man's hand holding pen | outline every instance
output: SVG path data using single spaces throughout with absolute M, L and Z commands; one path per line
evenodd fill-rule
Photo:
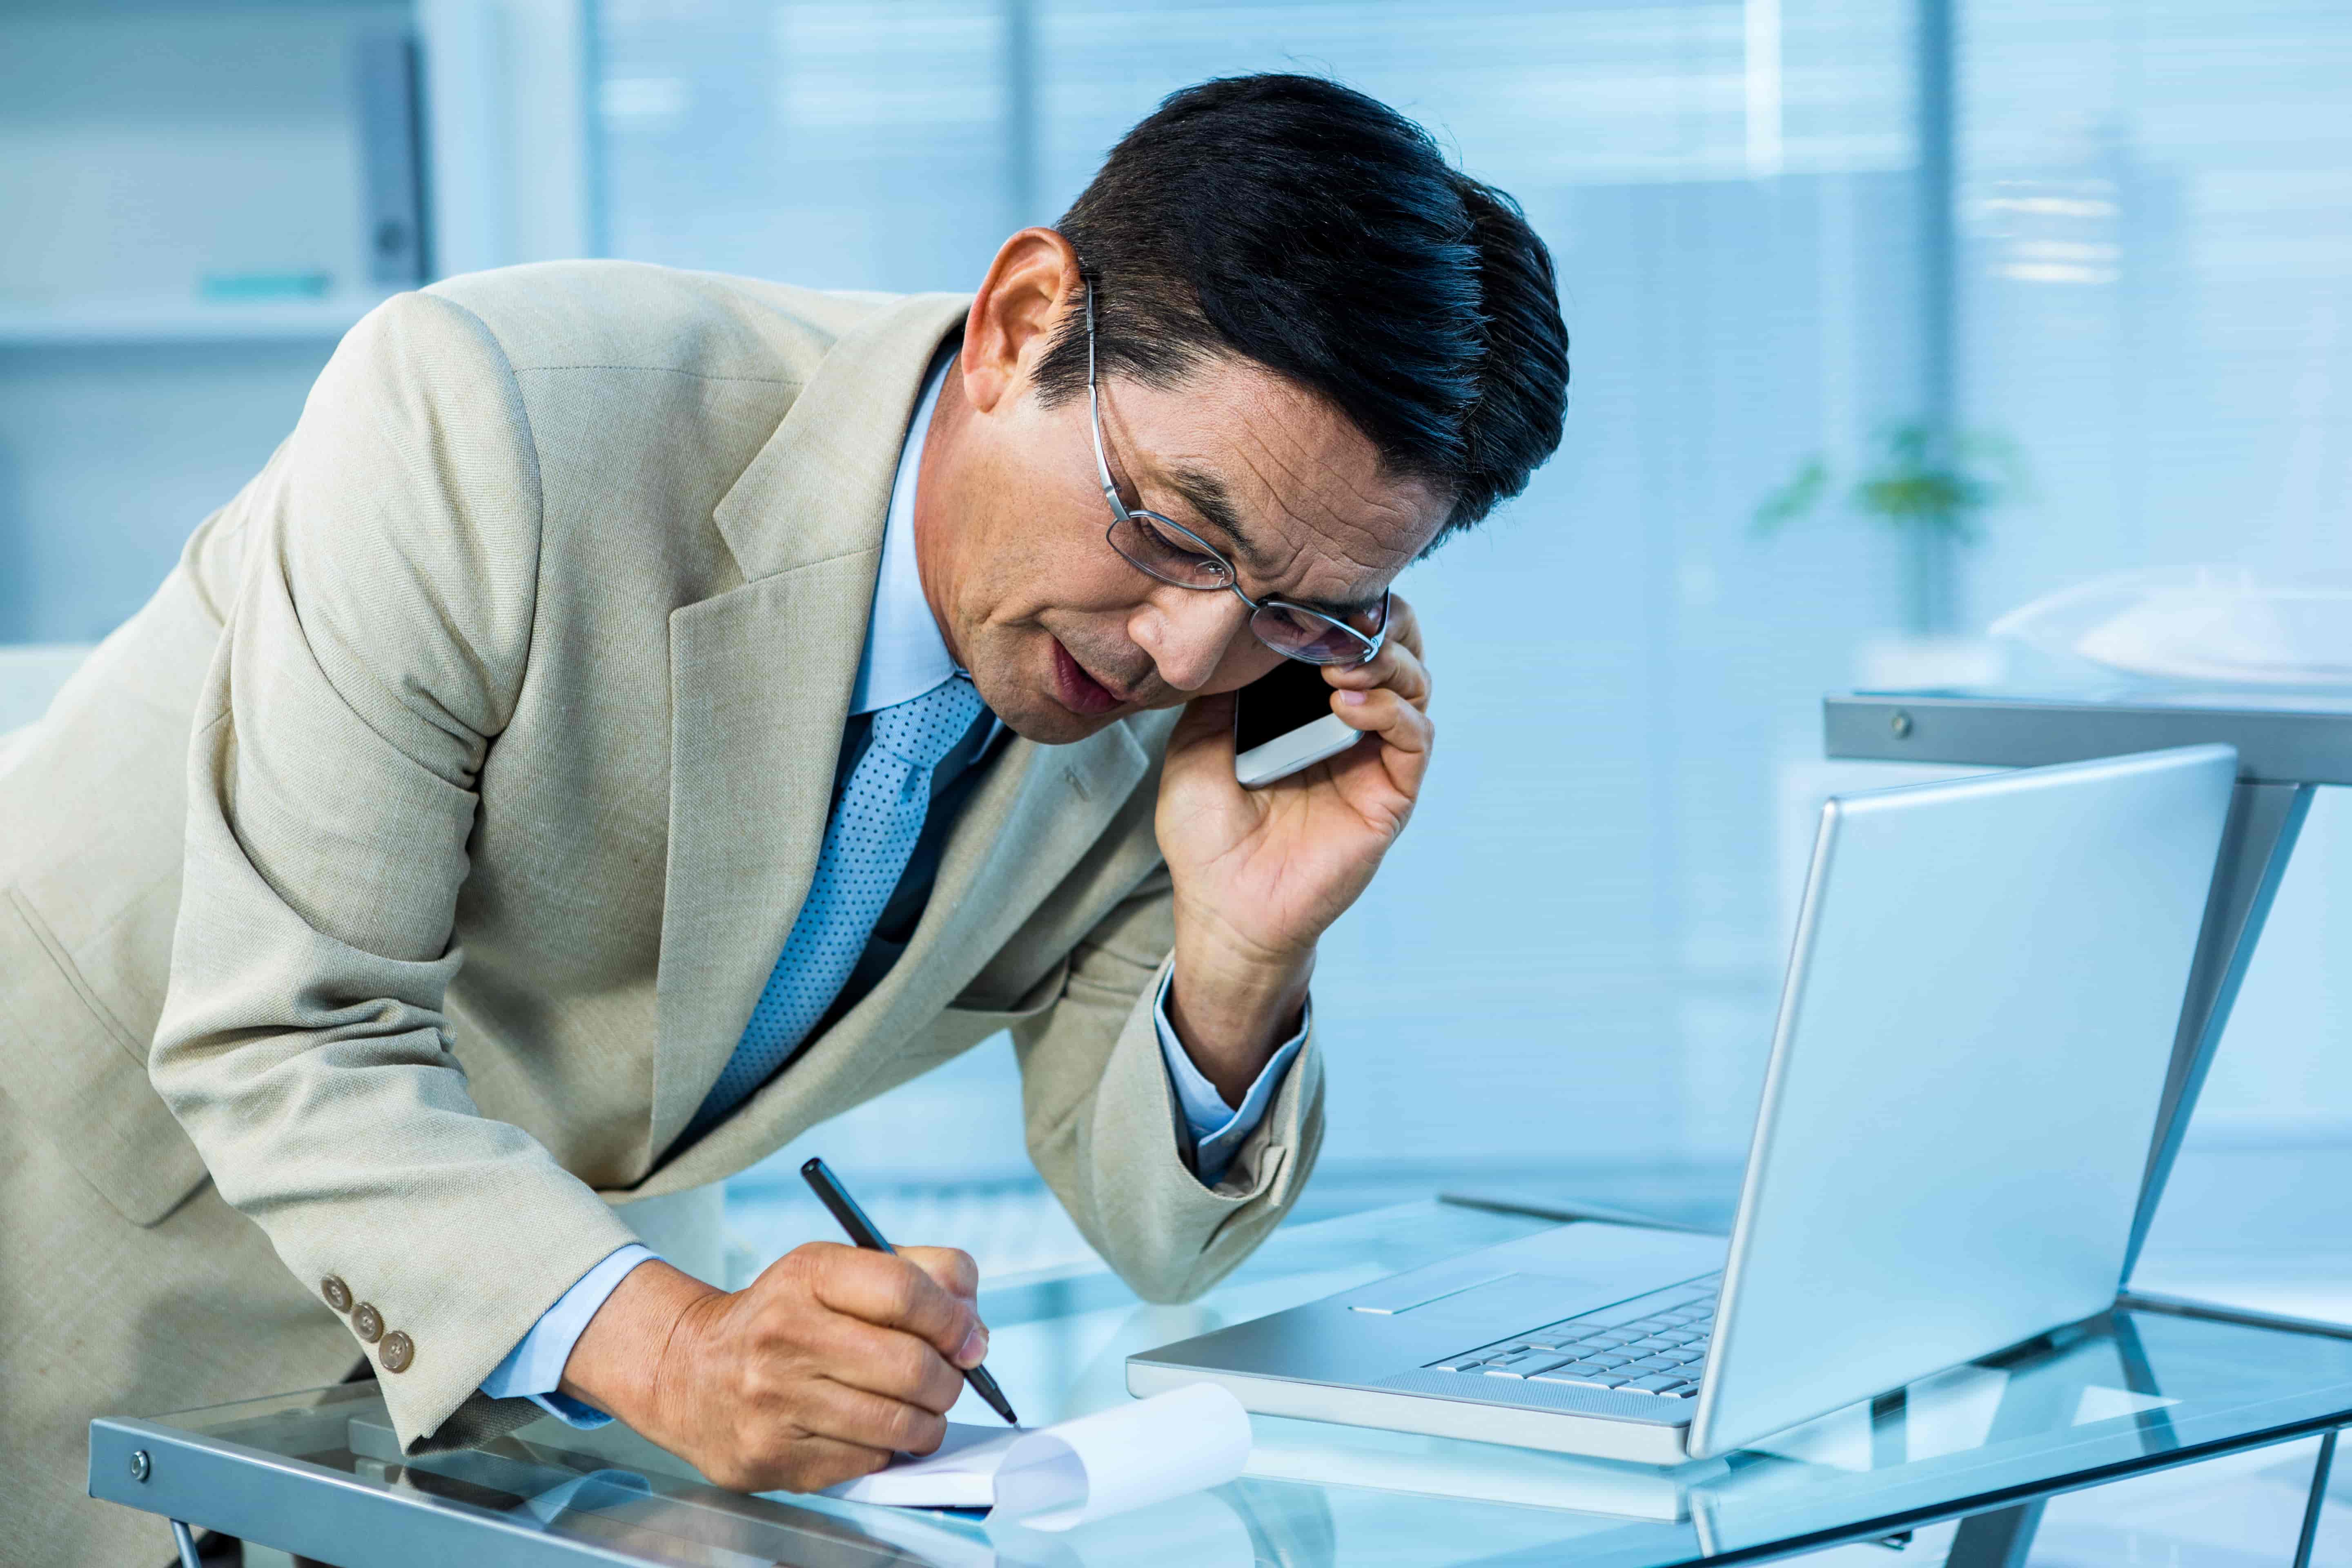
M 835 1244 L 809 1243 L 780 1258 L 742 1291 L 721 1292 L 656 1259 L 633 1268 L 572 1349 L 561 1391 L 604 1411 L 690 1463 L 716 1484 L 740 1490 L 814 1490 L 877 1470 L 898 1451 L 929 1453 L 944 1439 L 946 1413 L 964 1390 L 963 1372 L 984 1358 L 989 1337 L 973 1307 L 978 1273 L 971 1257 L 956 1249 L 908 1247 L 892 1254 Z M 638 1324 L 670 1325 L 658 1342 L 638 1342 Z

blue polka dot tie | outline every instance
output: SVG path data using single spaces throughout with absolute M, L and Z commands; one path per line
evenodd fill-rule
M 875 712 L 868 748 L 854 767 L 828 826 L 809 892 L 737 1047 L 689 1126 L 689 1136 L 708 1127 L 739 1105 L 780 1068 L 832 1005 L 857 962 L 919 840 L 929 805 L 932 773 L 982 714 L 983 704 L 971 680 L 959 674 L 916 698 Z

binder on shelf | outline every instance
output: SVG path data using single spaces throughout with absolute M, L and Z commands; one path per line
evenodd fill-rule
M 362 168 L 366 253 L 371 282 L 394 289 L 419 286 L 431 278 L 427 226 L 421 55 L 414 34 L 406 28 L 367 29 L 355 36 L 352 48 L 352 99 Z

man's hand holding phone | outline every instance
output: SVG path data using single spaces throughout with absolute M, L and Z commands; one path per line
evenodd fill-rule
M 1407 600 L 1393 599 L 1385 647 L 1368 665 L 1323 668 L 1333 713 L 1367 740 L 1256 790 L 1244 787 L 1234 773 L 1234 693 L 1192 701 L 1171 736 L 1157 808 L 1156 834 L 1175 886 L 1175 977 L 1169 1002 L 1171 1019 L 1197 1066 L 1230 1103 L 1237 1103 L 1280 1041 L 1297 1028 L 1319 936 L 1360 896 L 1412 814 L 1429 760 L 1434 731 L 1426 711 L 1431 688 L 1417 617 Z

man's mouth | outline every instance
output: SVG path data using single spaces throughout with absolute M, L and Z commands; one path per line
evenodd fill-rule
M 1053 646 L 1056 696 L 1063 705 L 1079 715 L 1091 717 L 1110 711 L 1125 700 L 1124 697 L 1087 672 L 1055 637 Z

